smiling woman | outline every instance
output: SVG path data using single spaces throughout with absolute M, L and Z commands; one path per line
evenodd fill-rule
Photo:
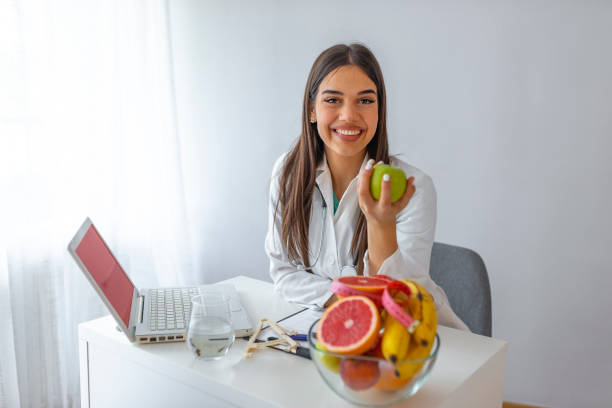
M 363 153 L 375 134 L 378 122 L 378 110 L 376 85 L 358 66 L 350 65 L 337 68 L 328 75 L 320 85 L 320 89 L 310 113 L 310 121 L 317 124 L 317 130 L 326 147 L 327 161 L 342 162 L 341 156 L 347 159 L 353 158 L 360 164 L 363 159 Z M 336 196 L 341 197 L 346 185 L 337 185 Z
M 270 192 L 268 232 L 265 245 L 270 261 L 270 274 L 277 290 L 289 301 L 319 307 L 327 307 L 337 299 L 330 290 L 331 280 L 340 276 L 384 274 L 399 279 L 418 279 L 435 298 L 440 321 L 449 326 L 467 330 L 467 326 L 452 311 L 444 291 L 433 282 L 429 275 L 429 264 L 435 229 L 436 213 L 435 189 L 430 178 L 420 170 L 389 156 L 386 125 L 386 98 L 385 85 L 380 67 L 371 50 L 360 44 L 334 46 L 322 52 L 314 63 L 307 80 L 303 103 L 302 132 L 293 148 L 278 159 L 274 166 Z M 408 177 L 404 194 L 396 201 L 391 202 L 390 179 L 384 179 L 380 199 L 373 199 L 369 189 L 372 164 L 379 160 L 402 168 Z

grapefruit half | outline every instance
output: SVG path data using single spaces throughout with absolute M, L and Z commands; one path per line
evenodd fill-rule
M 374 302 L 364 296 L 349 296 L 337 301 L 328 308 L 320 319 L 317 330 L 317 337 L 324 349 L 330 352 L 344 354 L 361 354 L 369 350 L 377 343 L 380 326 L 380 318 L 378 309 Z
M 382 293 L 390 281 L 386 276 L 385 278 L 374 276 L 346 276 L 344 277 L 336 278 L 339 282 L 351 288 L 365 292 L 372 293 Z

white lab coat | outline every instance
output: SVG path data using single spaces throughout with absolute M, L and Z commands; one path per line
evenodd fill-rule
M 325 157 L 317 169 L 316 183 L 322 194 L 314 190 L 309 231 L 309 246 L 313 273 L 305 271 L 302 266 L 291 263 L 281 239 L 281 218 L 280 211 L 273 217 L 279 192 L 279 181 L 286 154 L 282 154 L 273 167 L 270 188 L 269 215 L 268 230 L 265 242 L 265 249 L 270 261 L 270 274 L 276 290 L 288 301 L 312 307 L 322 308 L 326 302 L 333 294 L 330 289 L 332 279 L 340 276 L 355 275 L 356 271 L 351 267 L 357 263 L 350 257 L 350 247 L 360 211 L 357 188 L 358 175 L 352 180 L 340 201 L 335 216 L 333 212 L 333 193 L 331 176 Z M 465 330 L 469 330 L 450 307 L 446 294 L 430 277 L 429 268 L 436 223 L 436 192 L 431 178 L 420 170 L 398 159 L 392 159 L 391 164 L 402 168 L 408 177 L 413 176 L 416 190 L 409 203 L 397 216 L 397 232 L 398 250 L 383 262 L 377 273 L 400 279 L 410 279 L 419 282 L 433 295 L 438 313 L 438 322 L 443 325 Z M 369 276 L 369 259 L 366 251 L 364 258 L 364 275 Z M 362 167 L 368 161 L 365 157 Z

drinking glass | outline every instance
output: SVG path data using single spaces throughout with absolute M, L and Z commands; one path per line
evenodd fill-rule
M 229 350 L 235 339 L 235 335 L 232 325 L 230 307 L 230 300 L 228 296 L 222 293 L 212 292 L 205 292 L 191 298 L 192 305 L 187 337 L 189 347 L 197 357 L 206 360 L 216 360 L 222 358 Z

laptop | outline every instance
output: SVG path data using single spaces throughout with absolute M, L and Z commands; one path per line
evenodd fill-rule
M 86 218 L 67 247 L 74 259 L 115 319 L 120 330 L 124 332 L 131 342 L 144 343 L 152 343 L 185 341 L 191 310 L 191 297 L 199 294 L 202 289 L 225 293 L 230 299 L 231 318 L 236 337 L 250 336 L 254 330 L 247 313 L 242 306 L 238 293 L 232 284 L 218 284 L 194 287 L 159 288 L 138 290 L 132 282 L 90 219 Z

